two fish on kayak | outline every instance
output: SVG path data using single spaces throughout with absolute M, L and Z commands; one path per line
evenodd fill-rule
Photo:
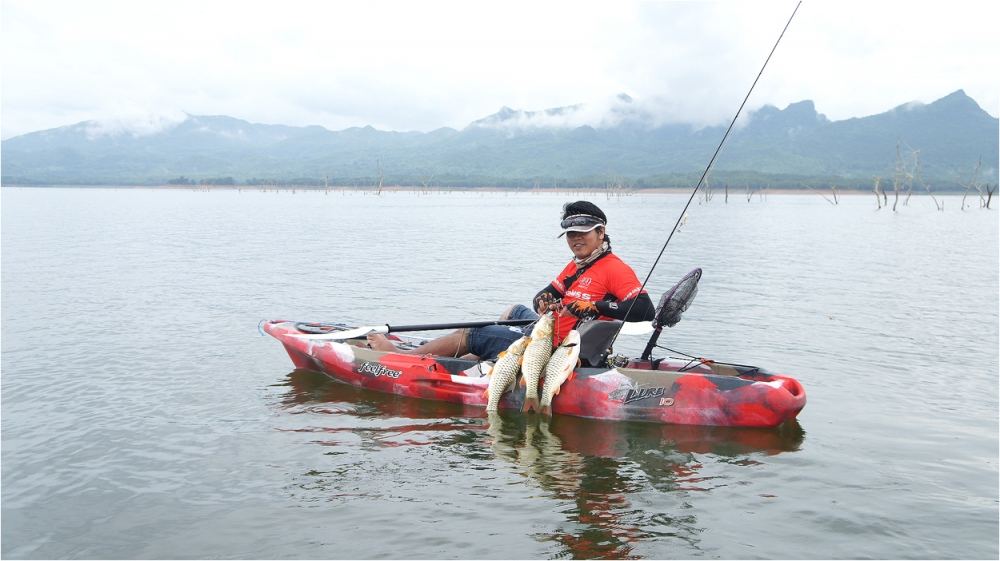
M 577 330 L 570 331 L 558 347 L 553 351 L 553 336 L 555 321 L 552 313 L 546 313 L 537 321 L 530 336 L 522 337 L 510 345 L 507 350 L 501 353 L 489 374 L 490 380 L 486 393 L 488 400 L 486 411 L 497 411 L 502 394 L 514 387 L 519 371 L 522 375 L 521 382 L 526 388 L 523 411 L 537 410 L 543 414 L 551 414 L 551 401 L 561 386 L 572 374 L 577 366 L 580 349 L 580 336 Z M 539 381 L 544 374 L 544 381 L 539 398 Z

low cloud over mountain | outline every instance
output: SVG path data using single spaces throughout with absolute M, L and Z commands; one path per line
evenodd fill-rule
M 614 180 L 641 186 L 689 186 L 711 156 L 728 123 L 712 124 L 666 122 L 654 102 L 642 102 L 622 94 L 598 104 L 582 104 L 537 111 L 516 110 L 506 107 L 459 130 L 444 128 L 425 133 L 381 131 L 368 127 L 331 131 L 323 128 L 257 124 L 230 117 L 185 115 L 114 122 L 87 122 L 15 137 L 3 142 L 3 184 L 163 184 L 183 177 L 185 181 L 264 182 L 345 185 L 368 185 L 381 175 L 385 184 L 469 186 L 599 186 Z M 730 137 L 713 170 L 712 181 L 790 186 L 835 182 L 845 186 L 870 186 L 873 176 L 892 177 L 898 144 L 906 158 L 918 154 L 923 178 L 943 186 L 955 186 L 969 179 L 981 156 L 983 179 L 996 182 L 999 123 L 961 90 L 929 104 L 908 103 L 870 117 L 830 121 L 808 99 L 781 109 L 769 105 L 745 116 Z

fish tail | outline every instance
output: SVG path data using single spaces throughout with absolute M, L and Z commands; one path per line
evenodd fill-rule
M 522 412 L 539 411 L 539 401 L 537 397 L 527 397 L 526 395 L 522 409 Z

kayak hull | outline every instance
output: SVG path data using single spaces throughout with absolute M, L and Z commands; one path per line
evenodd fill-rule
M 748 367 L 669 361 L 654 363 L 634 361 L 622 368 L 578 368 L 552 401 L 553 413 L 593 419 L 636 421 L 685 425 L 748 427 L 774 427 L 797 416 L 806 403 L 805 389 L 795 379 Z M 319 371 L 338 381 L 376 391 L 416 398 L 451 402 L 486 408 L 489 378 L 481 374 L 488 369 L 488 363 L 428 355 L 423 356 L 371 350 L 358 340 L 340 341 L 303 338 L 294 321 L 268 321 L 263 324 L 263 330 L 280 341 L 297 368 Z M 520 410 L 524 400 L 524 387 L 519 385 L 501 398 L 499 408 Z

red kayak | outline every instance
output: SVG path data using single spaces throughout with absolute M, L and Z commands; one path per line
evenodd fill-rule
M 610 355 L 614 341 L 626 325 L 619 321 L 592 320 L 577 324 L 580 341 L 579 365 L 552 401 L 552 413 L 595 419 L 636 421 L 668 424 L 737 427 L 775 427 L 796 417 L 807 401 L 803 386 L 793 378 L 768 372 L 758 367 L 723 363 L 691 356 L 689 361 L 658 359 L 651 357 L 663 328 L 676 325 L 695 297 L 702 271 L 695 268 L 661 297 L 653 320 L 644 326 L 654 332 L 639 359 Z M 313 324 L 284 321 L 265 321 L 263 329 L 282 343 L 297 368 L 320 371 L 341 382 L 381 392 L 423 399 L 453 402 L 486 408 L 489 363 L 466 359 L 376 351 L 367 347 L 365 334 L 376 331 L 382 333 L 480 326 L 491 323 L 522 324 L 532 320 L 509 321 L 395 327 L 386 326 L 354 328 L 337 324 Z M 521 410 L 526 390 L 520 384 L 503 396 L 498 408 Z M 415 348 L 418 343 L 390 335 L 397 343 Z
M 793 378 L 769 373 L 757 367 L 723 364 L 698 358 L 694 361 L 660 360 L 630 360 L 621 366 L 579 367 L 553 400 L 553 413 L 587 418 L 692 425 L 744 427 L 774 427 L 795 417 L 806 403 L 805 389 Z M 487 363 L 439 356 L 421 356 L 367 349 L 365 338 L 330 340 L 305 338 L 316 331 L 306 326 L 326 325 L 326 331 L 346 330 L 347 326 L 332 326 L 328 324 L 304 324 L 287 321 L 267 321 L 262 328 L 282 343 L 296 367 L 321 372 L 336 380 L 367 389 L 409 397 L 452 402 L 482 407 L 488 403 L 485 394 L 489 379 L 481 374 L 488 370 Z M 501 399 L 500 409 L 521 410 L 525 389 L 518 385 Z M 399 343 L 408 339 L 390 336 Z

